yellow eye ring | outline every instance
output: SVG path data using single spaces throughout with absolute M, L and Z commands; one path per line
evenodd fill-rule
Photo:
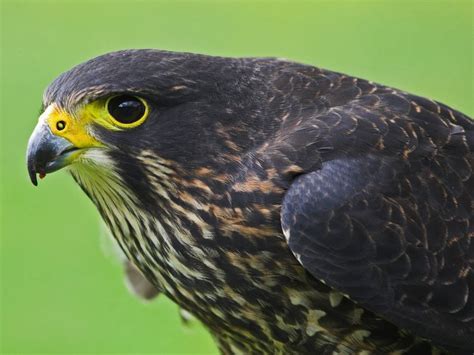
M 135 96 L 124 94 L 109 97 L 105 105 L 108 113 L 113 123 L 117 126 L 123 128 L 130 128 L 137 127 L 145 121 L 149 112 L 149 108 L 145 100 Z

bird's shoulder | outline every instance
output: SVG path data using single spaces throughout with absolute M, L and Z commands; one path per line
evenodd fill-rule
M 285 170 L 288 164 L 295 165 L 301 164 L 301 171 L 307 172 L 320 166 L 323 161 L 331 160 L 339 156 L 353 156 L 363 154 L 373 154 L 389 156 L 399 156 L 414 161 L 439 155 L 469 157 L 474 149 L 474 121 L 466 115 L 439 102 L 359 78 L 310 66 L 289 62 L 275 60 L 265 63 L 272 68 L 269 78 L 268 114 L 274 120 L 271 124 L 273 131 L 257 151 L 263 157 L 270 156 L 281 162 L 285 161 L 280 170 Z M 467 162 L 460 162 L 461 169 Z
M 282 115 L 280 127 L 266 147 L 268 155 L 282 173 L 293 172 L 282 206 L 282 227 L 290 247 L 304 267 L 316 277 L 400 326 L 425 337 L 438 338 L 448 346 L 473 348 L 470 336 L 474 331 L 474 299 L 469 296 L 474 285 L 472 236 L 474 232 L 473 200 L 474 182 L 474 123 L 469 117 L 438 102 L 356 78 L 314 69 L 312 75 L 304 72 L 304 86 L 296 80 L 286 80 L 293 102 Z M 312 90 L 307 91 L 313 81 L 317 83 Z

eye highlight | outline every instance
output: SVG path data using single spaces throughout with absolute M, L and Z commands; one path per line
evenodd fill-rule
M 110 115 L 115 122 L 120 126 L 125 127 L 133 127 L 137 126 L 142 123 L 145 119 L 148 113 L 148 108 L 145 102 L 141 99 L 137 97 L 129 95 L 120 95 L 109 98 L 106 104 L 107 110 Z

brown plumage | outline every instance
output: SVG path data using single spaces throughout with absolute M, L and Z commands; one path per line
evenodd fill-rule
M 128 259 L 135 265 L 151 284 L 198 318 L 210 329 L 223 353 L 384 353 L 471 353 L 474 349 L 474 174 L 474 123 L 470 118 L 438 102 L 353 77 L 305 65 L 274 59 L 234 59 L 149 50 L 115 52 L 93 59 L 58 77 L 45 92 L 44 107 L 56 106 L 70 114 L 110 96 L 133 95 L 148 103 L 149 113 L 144 122 L 134 128 L 110 129 L 95 118 L 87 125 L 87 133 L 102 145 L 81 147 L 85 152 L 69 166 L 74 178 L 94 202 Z M 57 159 L 49 144 L 50 136 L 39 143 L 36 132 L 29 147 L 28 164 L 33 181 Z

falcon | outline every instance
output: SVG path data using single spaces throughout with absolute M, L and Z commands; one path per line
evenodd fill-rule
M 436 101 L 351 76 L 276 58 L 229 58 L 154 50 L 125 50 L 98 56 L 60 75 L 44 92 L 42 113 L 28 143 L 27 164 L 31 181 L 65 167 L 97 208 L 128 261 L 127 271 L 145 297 L 154 297 L 159 291 L 199 319 L 210 330 L 222 354 L 470 354 L 474 349 L 474 121 L 462 113 Z

